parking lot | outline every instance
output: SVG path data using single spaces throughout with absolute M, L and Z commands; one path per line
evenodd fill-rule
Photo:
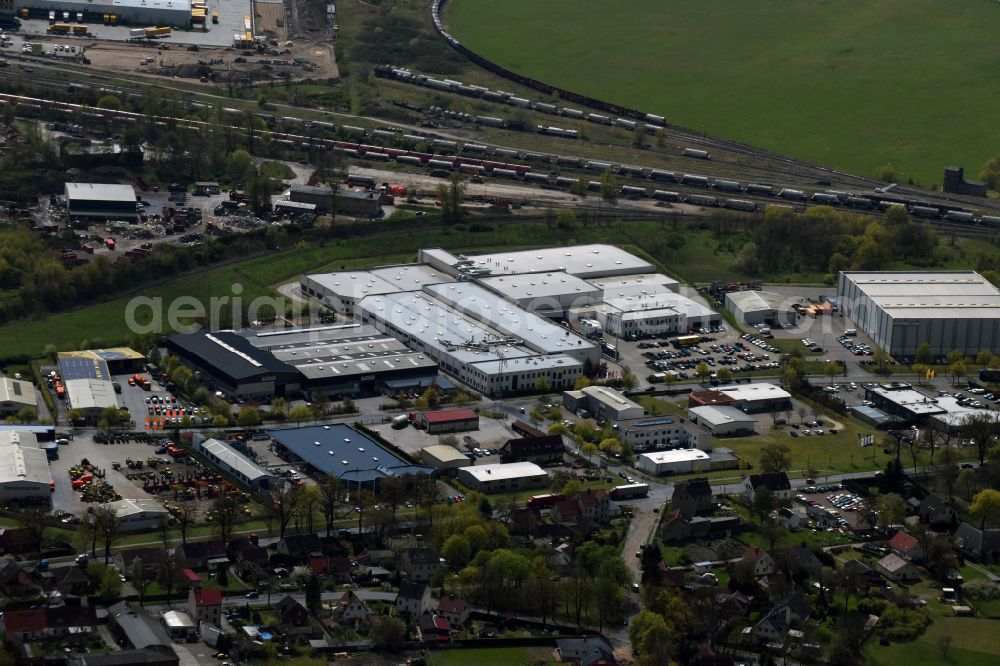
M 830 517 L 827 529 L 848 528 L 853 529 L 863 522 L 862 516 L 866 508 L 868 500 L 848 491 L 843 489 L 842 484 L 810 485 L 802 489 L 795 499 L 799 504 L 822 508 Z M 821 521 L 817 521 L 817 529 L 822 528 Z
M 443 437 L 454 436 L 461 451 L 488 450 L 498 450 L 507 440 L 516 438 L 520 436 L 510 428 L 512 422 L 480 417 L 480 430 L 443 434 L 429 434 L 410 425 L 401 429 L 393 429 L 390 423 L 372 427 L 386 440 L 412 456 L 419 459 L 420 450 L 426 447 L 439 444 Z M 499 463 L 498 454 L 477 455 L 476 464 Z

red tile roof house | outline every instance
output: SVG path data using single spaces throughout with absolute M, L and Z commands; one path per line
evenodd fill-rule
M 575 500 L 562 500 L 554 504 L 551 511 L 551 517 L 553 521 L 560 524 L 567 523 L 580 523 L 582 518 L 582 513 L 578 504 Z
M 336 620 L 350 622 L 367 620 L 370 613 L 369 609 L 361 599 L 355 594 L 353 590 L 348 589 L 342 595 L 338 601 L 337 605 L 332 609 L 333 615 Z
M 189 588 L 200 588 L 202 585 L 202 580 L 199 574 L 198 574 L 189 568 L 182 569 L 182 574 Z
M 196 623 L 205 622 L 221 626 L 222 598 L 221 589 L 209 589 L 193 588 L 189 591 L 188 608 L 189 614 Z
M 0 632 L 5 640 L 17 643 L 24 643 L 39 639 L 47 633 L 48 625 L 45 608 L 37 609 L 7 610 L 0 614 Z
M 904 531 L 898 531 L 889 541 L 887 545 L 893 553 L 909 561 L 918 561 L 924 558 L 924 551 L 918 539 L 909 534 Z
M 745 551 L 743 555 L 743 560 L 752 564 L 754 568 L 754 572 L 755 578 L 772 574 L 776 572 L 775 564 L 773 558 L 765 551 L 756 546 L 750 546 Z
M 420 619 L 419 624 L 421 636 L 424 643 L 436 643 L 441 644 L 450 642 L 451 638 L 451 627 L 447 619 L 439 615 L 423 614 Z
M 344 584 L 352 582 L 352 568 L 350 559 L 345 557 L 311 557 L 307 562 L 307 566 L 311 572 L 318 576 L 327 576 L 337 583 Z
M 439 599 L 437 613 L 446 618 L 453 627 L 460 627 L 465 624 L 469 617 L 471 609 L 465 600 L 451 597 Z

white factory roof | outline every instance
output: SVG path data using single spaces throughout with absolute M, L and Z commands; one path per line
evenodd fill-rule
M 108 503 L 106 506 L 110 509 L 120 518 L 146 513 L 151 514 L 168 514 L 168 510 L 164 508 L 160 502 L 150 499 L 124 499 L 117 501 Z
M 590 280 L 591 284 L 600 288 L 604 291 L 604 298 L 619 296 L 627 296 L 668 292 L 676 292 L 679 287 L 678 281 L 663 274 L 651 273 L 644 273 L 595 279 Z
M 755 419 L 751 416 L 734 407 L 728 406 L 721 406 L 706 405 L 690 408 L 689 413 L 696 416 L 700 419 L 716 426 L 734 423 L 755 423 Z
M 547 472 L 533 462 L 517 462 L 515 463 L 478 465 L 461 468 L 461 473 L 468 474 L 480 482 L 485 482 L 543 476 L 547 476 Z
M 975 271 L 919 272 L 844 272 L 845 278 L 853 283 L 875 303 L 894 318 L 937 319 L 971 319 L 1000 317 L 1000 291 Z
M 666 291 L 662 292 L 628 295 L 615 295 L 609 296 L 605 293 L 605 310 L 609 311 L 616 310 L 620 312 L 622 319 L 640 319 L 676 315 L 682 315 L 692 318 L 698 318 L 716 314 L 708 306 L 675 292 Z
M 35 435 L 27 432 L 13 431 L 0 432 L 0 483 L 31 482 L 47 485 L 51 484 L 52 478 L 46 453 L 38 447 Z
M 707 453 L 697 449 L 674 449 L 642 454 L 640 456 L 658 465 L 684 462 L 707 461 L 711 458 Z
M 306 277 L 339 297 L 351 300 L 359 300 L 367 296 L 390 293 L 418 291 L 425 285 L 440 282 L 452 282 L 452 278 L 424 264 L 405 265 L 384 267 L 371 270 L 347 271 L 331 273 L 311 274 Z
M 540 370 L 563 369 L 582 367 L 581 362 L 565 354 L 554 354 L 552 355 L 534 355 L 515 358 L 506 358 L 502 360 L 488 360 L 472 363 L 476 367 L 488 375 L 500 375 L 510 373 L 524 372 L 530 370 L 536 371 Z
M 217 439 L 212 438 L 203 442 L 199 445 L 202 450 L 213 455 L 221 462 L 240 473 L 250 481 L 271 476 L 268 472 L 225 442 Z
M 171 610 L 162 613 L 162 620 L 167 627 L 173 629 L 194 629 L 195 625 L 188 613 L 184 611 Z
M 454 310 L 467 314 L 482 322 L 488 322 L 490 326 L 505 335 L 519 338 L 531 349 L 547 353 L 561 353 L 573 350 L 593 348 L 595 344 L 577 335 L 569 329 L 558 325 L 549 319 L 536 314 L 477 284 L 463 282 L 457 283 L 430 285 L 424 291 Z
M 135 192 L 132 185 L 83 183 L 65 183 L 66 195 L 72 200 L 85 201 L 99 201 L 136 202 Z
M 984 411 L 973 407 L 962 406 L 958 404 L 957 399 L 951 396 L 941 397 L 936 399 L 938 406 L 945 410 L 945 413 L 936 415 L 935 418 L 946 423 L 950 426 L 960 426 L 962 422 L 968 415 Z
M 17 380 L 6 377 L 0 377 L 0 403 L 7 402 L 15 403 L 23 405 L 27 407 L 36 407 L 37 403 L 36 392 L 32 383 L 25 381 Z
M 457 461 L 465 461 L 468 459 L 452 446 L 444 445 L 433 445 L 424 447 L 423 451 L 441 463 L 445 463 Z
M 536 273 L 496 276 L 479 279 L 482 285 L 515 301 L 567 298 L 575 298 L 574 306 L 591 304 L 600 298 L 601 290 L 588 282 L 565 272 Z M 532 307 L 544 306 L 544 300 Z
M 653 267 L 650 263 L 612 245 L 600 244 L 592 244 L 564 247 L 558 247 L 470 256 L 477 267 L 488 268 L 496 275 L 561 271 L 583 278 L 620 274 L 652 272 Z
M 732 292 L 726 293 L 726 298 L 737 306 L 742 312 L 750 312 L 766 310 L 783 310 L 787 311 L 791 310 L 791 302 L 779 293 L 748 290 L 746 291 Z
M 947 411 L 944 407 L 940 405 L 938 400 L 916 390 L 912 389 L 897 389 L 893 390 L 882 386 L 876 386 L 869 389 L 872 393 L 882 395 L 892 402 L 909 410 L 918 415 L 928 415 L 941 414 Z
M 590 397 L 617 410 L 628 408 L 643 408 L 638 404 L 624 396 L 621 392 L 611 388 L 603 386 L 588 386 L 572 393 L 579 393 Z
M 118 404 L 112 381 L 90 378 L 65 380 L 65 385 L 70 409 L 103 409 L 109 407 L 118 407 Z
M 736 401 L 745 401 L 787 399 L 791 397 L 789 393 L 777 386 L 767 383 L 753 383 L 743 385 L 725 386 L 714 389 L 721 393 Z

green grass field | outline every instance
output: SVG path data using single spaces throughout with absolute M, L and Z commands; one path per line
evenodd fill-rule
M 907 664 L 911 666 L 934 665 L 975 666 L 996 664 L 1000 656 L 1000 641 L 996 641 L 996 621 L 974 618 L 938 617 L 919 638 L 912 642 L 882 646 L 872 642 L 867 651 L 869 662 L 875 666 L 885 666 Z M 946 658 L 942 658 L 939 642 L 945 636 L 951 637 L 951 644 Z
M 987 0 L 945 4 L 928 0 L 756 0 L 718 0 L 708 5 L 677 0 L 591 0 L 584 4 L 566 0 L 456 0 L 448 10 L 446 21 L 453 34 L 475 51 L 512 70 L 561 87 L 666 116 L 676 124 L 870 176 L 879 165 L 892 164 L 901 180 L 912 178 L 923 184 L 941 183 L 943 166 L 960 163 L 974 177 L 983 163 L 998 152 L 1000 128 L 993 120 L 1000 98 L 995 34 L 1000 24 L 1000 6 Z

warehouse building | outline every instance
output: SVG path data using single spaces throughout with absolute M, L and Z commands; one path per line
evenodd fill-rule
M 426 286 L 422 292 L 394 293 L 366 297 L 359 304 L 362 321 L 402 341 L 410 348 L 424 353 L 437 362 L 440 368 L 488 397 L 535 390 L 541 384 L 557 390 L 571 386 L 583 375 L 586 364 L 596 367 L 600 357 L 598 347 L 548 320 L 508 302 L 478 285 L 463 283 L 459 293 L 449 294 L 439 291 L 450 284 Z
M 478 280 L 479 284 L 530 310 L 549 317 L 559 317 L 574 308 L 593 305 L 600 302 L 602 293 L 601 289 L 579 278 L 564 272 L 551 272 L 508 275 L 483 278 Z
M 593 279 L 589 280 L 590 284 L 602 290 L 604 297 L 619 296 L 627 296 L 671 292 L 678 293 L 680 289 L 680 283 L 673 278 L 659 273 L 641 273 Z
M 121 531 L 126 532 L 139 531 L 158 528 L 162 525 L 163 521 L 170 519 L 170 513 L 159 501 L 148 499 L 123 499 L 104 505 L 115 512 L 121 522 Z
M 506 493 L 539 488 L 547 485 L 549 478 L 548 474 L 535 463 L 527 462 L 519 462 L 506 464 L 493 464 L 465 467 L 458 471 L 458 480 L 471 490 L 488 494 L 501 492 Z
M 268 490 L 278 481 L 278 477 L 269 472 L 224 441 L 212 438 L 205 440 L 201 440 L 200 436 L 196 436 L 195 450 L 206 458 L 226 475 L 254 490 Z
M 775 385 L 761 382 L 756 383 L 719 387 L 715 390 L 730 400 L 730 405 L 747 413 L 782 411 L 792 408 L 791 395 L 786 391 Z
M 300 288 L 305 295 L 314 297 L 329 309 L 348 317 L 357 316 L 357 303 L 367 296 L 402 292 L 419 291 L 426 285 L 455 281 L 452 277 L 428 266 L 420 264 L 401 265 L 381 267 L 365 271 L 349 271 L 304 275 L 300 279 Z
M 300 374 L 294 367 L 276 358 L 271 353 L 257 348 L 244 337 L 232 331 L 200 332 L 171 336 L 165 340 L 166 349 L 199 374 L 202 381 L 207 381 L 216 388 L 238 398 L 265 398 L 288 395 L 299 390 Z
M 708 471 L 711 467 L 709 454 L 696 449 L 676 449 L 651 453 L 643 453 L 638 456 L 637 467 L 642 470 L 654 476 L 694 473 L 695 472 Z
M 796 314 L 791 302 L 780 294 L 774 292 L 752 291 L 745 291 L 727 292 L 725 302 L 726 308 L 735 315 L 738 320 L 749 325 L 765 324 L 783 326 L 792 326 L 796 320 Z
M 76 218 L 107 219 L 137 221 L 139 216 L 134 189 L 131 185 L 84 183 L 65 183 L 65 194 L 69 217 Z
M 145 357 L 132 349 L 123 347 L 115 348 L 61 352 L 56 356 L 60 375 L 64 384 L 69 408 L 81 410 L 86 420 L 92 423 L 96 423 L 105 409 L 119 407 L 113 380 L 114 375 L 128 374 L 141 370 Z
M 94 423 L 100 419 L 103 411 L 108 408 L 118 408 L 119 405 L 112 381 L 89 378 L 64 380 L 68 406 L 70 410 L 79 410 L 83 413 L 85 420 Z
M 190 0 L 26 0 L 17 6 L 28 9 L 32 19 L 49 19 L 49 11 L 55 11 L 59 20 L 76 21 L 81 12 L 84 23 L 104 23 L 104 15 L 116 17 L 115 23 L 122 25 L 144 26 L 168 26 L 186 28 L 191 27 L 191 16 L 192 8 Z
M 130 374 L 142 371 L 146 358 L 141 354 L 127 347 L 112 348 L 62 352 L 58 353 L 58 361 L 65 380 L 67 372 L 72 375 L 80 369 L 94 368 L 93 372 L 87 372 L 87 376 L 103 379 L 110 379 L 114 375 Z M 69 371 L 68 367 L 74 367 L 75 371 Z
M 902 382 L 892 382 L 865 387 L 865 398 L 891 419 L 913 424 L 923 423 L 930 419 L 954 434 L 961 428 L 964 420 L 972 414 L 981 413 L 983 410 L 953 396 L 931 396 L 912 388 L 910 384 Z
M 293 202 L 316 205 L 316 212 L 324 213 L 331 211 L 331 203 L 335 208 L 335 212 L 339 214 L 373 218 L 382 216 L 381 191 L 336 190 L 327 186 L 292 185 L 289 194 L 289 200 Z
M 377 492 L 382 479 L 392 476 L 403 476 L 407 474 L 431 474 L 436 471 L 431 467 L 413 464 L 378 443 L 367 435 L 346 425 L 338 424 L 271 430 L 267 431 L 273 441 L 276 453 L 283 458 L 292 462 L 303 461 L 316 471 L 339 479 L 349 488 L 369 488 Z
M 479 414 L 470 408 L 458 408 L 434 411 L 421 412 L 416 415 L 416 427 L 423 429 L 429 434 L 439 434 L 479 430 Z
M 452 446 L 444 445 L 432 445 L 421 449 L 421 459 L 424 464 L 440 471 L 456 469 L 472 465 L 472 460 L 464 455 Z
M 34 385 L 30 382 L 0 376 L 0 416 L 11 416 L 24 409 L 35 409 L 37 414 L 37 397 Z
M 368 396 L 405 390 L 418 390 L 436 383 L 440 386 L 444 381 L 439 376 L 436 362 L 425 354 L 411 350 L 402 343 L 370 326 L 347 324 L 298 329 L 283 329 L 250 334 L 247 339 L 256 348 L 267 351 L 279 361 L 288 364 L 298 372 L 298 386 L 308 400 L 320 395 L 331 397 L 354 396 Z
M 678 417 L 657 416 L 616 421 L 618 433 L 621 440 L 637 452 L 679 448 L 709 451 L 712 447 L 711 433 L 696 422 Z
M 973 356 L 981 351 L 1000 352 L 1000 291 L 975 271 L 916 272 L 900 271 L 878 272 L 840 272 L 837 299 L 839 310 L 894 357 L 912 357 L 924 342 L 929 343 L 933 355 L 944 355 L 954 350 Z
M 538 464 L 558 464 L 564 462 L 565 445 L 561 435 L 546 435 L 528 436 L 507 440 L 499 450 L 501 463 L 524 462 L 532 462 Z
M 599 421 L 607 419 L 614 421 L 620 421 L 639 418 L 646 412 L 642 406 L 627 398 L 620 391 L 604 386 L 589 386 L 579 390 L 572 390 L 563 392 L 563 405 L 567 410 L 578 414 L 582 411 L 588 412 Z
M 9 504 L 36 504 L 49 505 L 54 487 L 47 456 L 44 450 L 40 448 L 34 435 L 28 432 L 12 431 L 0 432 L 0 503 Z
M 491 275 L 509 275 L 558 271 L 583 279 L 635 274 L 653 273 L 652 264 L 617 247 L 604 244 L 591 244 L 563 247 L 557 247 L 469 256 L 457 256 L 441 248 L 421 249 L 417 260 L 436 269 L 454 276 L 487 277 Z
M 754 433 L 756 425 L 755 419 L 739 409 L 729 406 L 704 405 L 691 408 L 689 412 L 689 418 L 714 436 L 735 435 L 748 435 Z

